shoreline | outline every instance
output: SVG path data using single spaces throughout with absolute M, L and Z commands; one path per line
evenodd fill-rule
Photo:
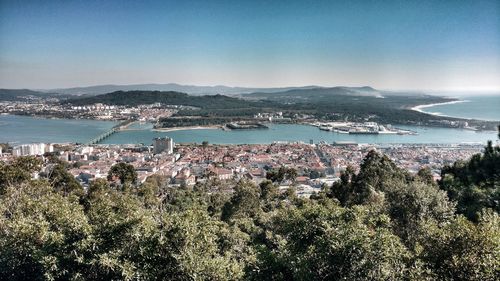
M 438 103 L 419 105 L 410 108 L 410 110 L 416 111 L 422 113 L 440 117 L 452 118 L 465 120 L 470 121 L 492 122 L 496 122 L 500 121 L 500 120 L 496 120 L 486 119 L 475 117 L 466 117 L 449 115 L 438 112 L 428 112 L 421 109 L 423 109 L 440 105 L 453 104 L 461 103 L 470 102 L 469 100 L 455 100 L 457 101 L 452 101 L 448 102 Z
M 151 129 L 152 131 L 163 132 L 179 131 L 184 130 L 191 130 L 210 129 L 221 129 L 221 126 L 216 125 L 212 125 L 210 126 L 191 126 L 177 127 L 159 128 L 155 128 Z
M 422 109 L 436 106 L 441 105 L 451 104 L 455 104 L 459 103 L 468 102 L 467 100 L 455 100 L 457 101 L 453 101 L 438 103 L 429 104 L 419 105 L 412 107 L 409 109 L 422 113 L 424 113 L 437 116 L 450 117 L 442 114 L 429 112 L 423 111 Z

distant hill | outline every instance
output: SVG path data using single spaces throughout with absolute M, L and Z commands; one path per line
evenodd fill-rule
M 145 84 L 123 85 L 101 85 L 85 87 L 66 88 L 47 90 L 49 91 L 63 94 L 74 95 L 99 95 L 119 91 L 172 91 L 186 93 L 192 95 L 213 95 L 217 94 L 228 95 L 235 95 L 246 94 L 256 92 L 265 92 L 269 93 L 280 92 L 295 89 L 305 89 L 318 88 L 318 86 L 289 87 L 277 88 L 259 88 L 237 87 L 230 87 L 221 85 L 215 86 L 205 86 L 183 85 L 172 83 L 166 84 Z
M 117 91 L 111 93 L 89 97 L 73 98 L 62 102 L 66 104 L 79 105 L 85 105 L 97 103 L 101 103 L 109 105 L 124 105 L 133 106 L 145 104 L 160 103 L 172 105 L 179 105 L 199 107 L 204 109 L 211 108 L 243 108 L 251 106 L 262 106 L 262 102 L 252 102 L 237 98 L 220 95 L 191 96 L 185 93 L 170 91 Z
M 63 95 L 57 94 L 38 91 L 35 91 L 27 89 L 0 89 L 0 101 L 16 101 L 25 100 L 31 97 L 47 98 L 52 97 L 60 97 Z
M 382 97 L 382 92 L 378 91 L 373 88 L 368 86 L 360 87 L 349 87 L 340 86 L 336 87 L 328 87 L 330 88 L 321 87 L 302 89 L 292 89 L 283 91 L 275 92 L 256 92 L 244 95 L 245 98 L 252 98 L 276 100 L 289 99 L 295 99 L 304 101 L 309 100 L 315 100 L 328 97 L 335 96 L 359 96 Z

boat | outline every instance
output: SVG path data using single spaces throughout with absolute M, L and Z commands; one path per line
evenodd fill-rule
M 319 129 L 323 131 L 331 131 L 334 129 L 332 127 L 326 126 L 320 126 Z

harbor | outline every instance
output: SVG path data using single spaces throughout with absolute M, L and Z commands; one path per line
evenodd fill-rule
M 330 122 L 326 123 L 316 123 L 312 126 L 318 127 L 320 131 L 325 131 L 334 132 L 342 134 L 363 135 L 393 134 L 400 135 L 415 135 L 419 134 L 415 131 L 406 129 L 396 128 L 391 125 L 381 125 L 375 122 L 366 122 L 362 123 L 350 122 Z

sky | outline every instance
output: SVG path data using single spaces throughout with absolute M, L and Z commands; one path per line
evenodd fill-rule
M 18 1 L 0 0 L 0 88 L 20 88 L 45 89 L 105 84 L 176 83 L 194 85 L 217 85 L 263 87 L 317 85 L 326 86 L 370 86 L 380 89 L 390 89 L 450 91 L 500 91 L 500 1 L 463 0 L 419 1 L 208 1 L 58 1 Z

